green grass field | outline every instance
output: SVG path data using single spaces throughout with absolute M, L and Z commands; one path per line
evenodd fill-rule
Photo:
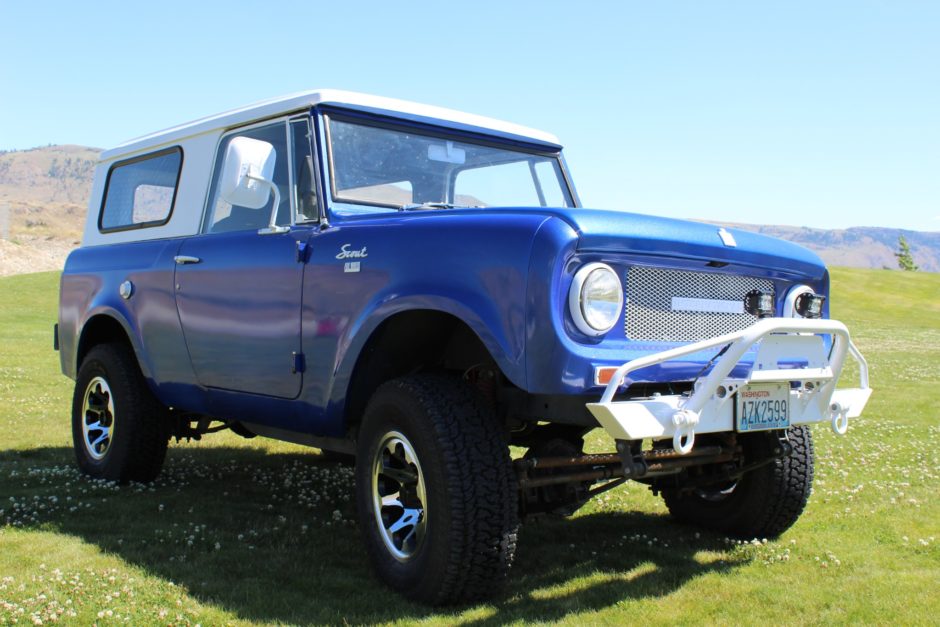
M 940 274 L 836 269 L 833 273 L 832 315 L 846 322 L 870 363 L 875 394 L 864 417 L 852 423 L 847 437 L 836 437 L 824 426 L 816 427 L 817 475 L 814 493 L 801 520 L 778 540 L 741 543 L 671 522 L 660 500 L 636 483 L 613 490 L 568 519 L 540 519 L 523 526 L 513 576 L 504 595 L 486 604 L 441 610 L 410 604 L 378 584 L 368 570 L 355 522 L 350 469 L 321 460 L 316 450 L 220 433 L 200 442 L 172 444 L 163 475 L 155 484 L 119 486 L 87 480 L 75 470 L 69 426 L 71 382 L 60 374 L 51 331 L 56 316 L 57 274 L 35 274 L 0 279 L 0 623 L 150 624 L 393 623 L 474 624 L 557 622 L 576 624 L 766 624 L 821 623 L 935 624 L 940 613 L 940 452 Z

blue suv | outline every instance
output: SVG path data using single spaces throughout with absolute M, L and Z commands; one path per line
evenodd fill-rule
M 145 136 L 104 152 L 98 164 L 82 245 L 70 255 L 63 271 L 56 338 L 63 373 L 76 381 L 71 422 L 78 465 L 92 477 L 118 481 L 150 481 L 159 474 L 170 438 L 197 437 L 224 427 L 244 437 L 268 436 L 355 458 L 357 505 L 365 547 L 378 577 L 407 596 L 428 603 L 464 602 L 495 593 L 509 572 L 521 518 L 538 514 L 570 514 L 598 493 L 632 479 L 650 486 L 678 520 L 746 537 L 777 535 L 797 521 L 810 493 L 814 461 L 809 424 L 824 422 L 842 434 L 870 397 L 866 365 L 841 323 L 828 319 L 829 275 L 817 255 L 790 243 L 704 224 L 581 207 L 557 138 L 540 131 L 452 110 L 328 89 L 271 100 Z M 583 437 L 598 427 L 608 434 L 609 453 L 585 454 Z M 847 357 L 859 362 L 859 387 L 835 389 Z

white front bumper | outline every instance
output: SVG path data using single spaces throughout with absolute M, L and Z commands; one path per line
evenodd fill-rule
M 790 425 L 829 422 L 836 433 L 845 434 L 848 420 L 860 415 L 872 392 L 869 386 L 867 363 L 851 341 L 845 325 L 838 321 L 782 318 L 766 318 L 743 330 L 641 358 L 624 364 L 615 372 L 599 403 L 590 403 L 586 406 L 605 430 L 616 440 L 663 439 L 672 437 L 675 451 L 685 454 L 692 449 L 695 433 L 734 432 L 735 391 L 746 384 L 779 382 L 789 387 Z M 726 347 L 705 377 L 696 381 L 691 394 L 660 396 L 634 400 L 614 402 L 613 397 L 631 372 L 705 350 Z M 859 364 L 860 384 L 859 388 L 835 389 L 847 354 L 851 354 Z M 746 352 L 757 344 L 757 353 L 751 371 L 745 379 L 728 377 Z M 832 336 L 831 349 L 826 350 L 822 335 Z M 794 362 L 806 362 L 804 368 L 780 367 Z M 791 382 L 799 383 L 798 387 L 789 386 Z

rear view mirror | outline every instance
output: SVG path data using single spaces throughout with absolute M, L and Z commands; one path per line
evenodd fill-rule
M 430 144 L 428 147 L 428 158 L 433 161 L 455 164 L 460 165 L 465 163 L 466 157 L 466 152 L 463 148 L 455 147 L 453 141 L 447 141 L 442 144 Z
M 232 205 L 255 209 L 263 208 L 268 202 L 272 188 L 276 189 L 272 182 L 276 158 L 276 150 L 270 143 L 245 137 L 236 137 L 230 141 L 226 151 L 220 176 L 220 196 L 226 202 Z

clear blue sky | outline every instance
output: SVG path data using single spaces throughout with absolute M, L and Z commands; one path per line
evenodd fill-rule
M 319 87 L 350 89 L 455 108 L 549 130 L 561 138 L 584 205 L 684 217 L 825 227 L 869 225 L 940 231 L 940 1 L 684 2 L 408 2 L 161 1 L 157 2 L 31 2 L 8 0 L 0 22 L 0 149 L 26 148 L 55 142 L 107 147 L 145 133 L 269 97 Z

